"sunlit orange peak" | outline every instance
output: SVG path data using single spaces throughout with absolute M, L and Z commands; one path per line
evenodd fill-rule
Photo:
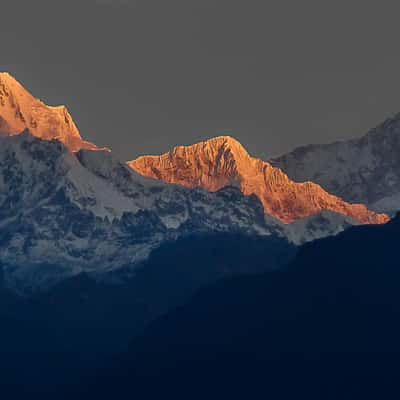
M 200 187 L 212 192 L 227 186 L 236 186 L 246 195 L 255 194 L 260 200 L 266 213 L 286 223 L 317 213 L 323 210 L 328 210 L 349 216 L 362 223 L 385 223 L 388 219 L 387 215 L 375 213 L 362 204 L 351 204 L 336 196 L 329 194 L 318 185 L 312 182 L 297 183 L 289 179 L 283 171 L 259 159 L 251 157 L 239 141 L 229 136 L 220 136 L 189 146 L 177 146 L 169 152 L 159 156 L 143 156 L 127 163 L 129 166 L 142 175 L 191 188 Z
M 70 114 L 65 106 L 48 106 L 44 103 L 36 98 L 23 87 L 16 79 L 6 72 L 0 73 L 0 135 L 17 135 L 27 130 L 33 135 L 42 139 L 49 140 L 57 139 L 64 143 L 70 150 L 75 151 L 82 149 L 99 150 L 97 146 L 92 143 L 83 140 Z

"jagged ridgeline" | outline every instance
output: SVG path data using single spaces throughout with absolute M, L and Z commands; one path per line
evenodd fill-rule
M 167 153 L 160 156 L 142 156 L 128 163 L 138 173 L 170 183 L 174 183 L 193 188 L 200 187 L 212 192 L 227 186 L 236 186 L 246 195 L 255 194 L 260 200 L 263 205 L 265 213 L 269 214 L 284 223 L 288 223 L 324 211 L 329 211 L 348 216 L 361 223 L 382 223 L 387 221 L 387 216 L 368 210 L 364 204 L 350 204 L 338 197 L 330 194 L 312 182 L 297 183 L 289 179 L 283 171 L 262 160 L 252 157 L 238 141 L 228 136 L 222 136 L 189 146 L 179 146 Z

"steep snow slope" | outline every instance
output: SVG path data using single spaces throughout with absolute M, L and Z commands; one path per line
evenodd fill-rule
M 364 203 L 376 211 L 392 213 L 400 209 L 400 113 L 370 131 L 365 136 L 352 140 L 323 145 L 316 145 L 302 146 L 287 154 L 271 160 L 271 164 L 282 169 L 292 179 L 298 182 L 311 180 L 319 184 L 324 188 L 348 201 Z
M 212 192 L 227 186 L 236 186 L 246 195 L 255 194 L 262 202 L 265 212 L 285 223 L 289 223 L 302 218 L 327 210 L 348 216 L 362 223 L 385 223 L 388 219 L 386 215 L 374 213 L 361 204 L 350 204 L 335 196 L 329 194 L 318 185 L 311 182 L 298 183 L 291 181 L 284 172 L 259 159 L 251 157 L 241 144 L 230 136 L 222 136 L 189 146 L 179 146 L 167 153 L 160 156 L 142 156 L 128 163 L 131 168 L 145 176 L 156 178 L 165 182 L 174 183 L 193 188 L 200 187 Z

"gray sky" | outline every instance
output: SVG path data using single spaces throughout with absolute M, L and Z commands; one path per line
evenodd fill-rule
M 0 70 L 10 72 L 38 97 L 50 104 L 67 104 L 83 136 L 101 146 L 109 146 L 123 159 L 131 159 L 140 154 L 158 154 L 177 144 L 188 144 L 221 134 L 230 134 L 238 138 L 251 153 L 264 158 L 287 151 L 301 144 L 329 142 L 361 135 L 387 117 L 400 111 L 400 5 L 398 1 L 304 0 L 300 1 L 234 0 L 1 0 L 0 15 Z

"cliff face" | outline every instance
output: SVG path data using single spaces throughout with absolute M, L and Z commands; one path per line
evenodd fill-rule
M 71 151 L 77 151 L 83 149 L 98 150 L 98 147 L 92 143 L 83 140 L 70 114 L 65 106 L 60 106 L 54 107 L 48 106 L 30 94 L 20 83 L 7 73 L 0 73 L 0 135 L 6 136 L 17 135 L 28 129 L 35 137 L 47 140 L 57 139 L 64 143 Z
M 318 185 L 311 182 L 297 183 L 289 179 L 283 171 L 262 160 L 251 157 L 241 144 L 230 136 L 222 136 L 190 146 L 179 146 L 167 153 L 160 156 L 143 156 L 129 162 L 128 165 L 137 172 L 145 176 L 193 188 L 200 187 L 212 192 L 217 191 L 226 186 L 236 186 L 246 195 L 255 194 L 261 201 L 266 213 L 275 217 L 286 224 L 301 218 L 326 210 L 349 216 L 361 223 L 385 223 L 389 218 L 384 214 L 378 214 L 369 210 L 362 204 L 350 204 L 338 197 L 330 194 L 324 190 Z

